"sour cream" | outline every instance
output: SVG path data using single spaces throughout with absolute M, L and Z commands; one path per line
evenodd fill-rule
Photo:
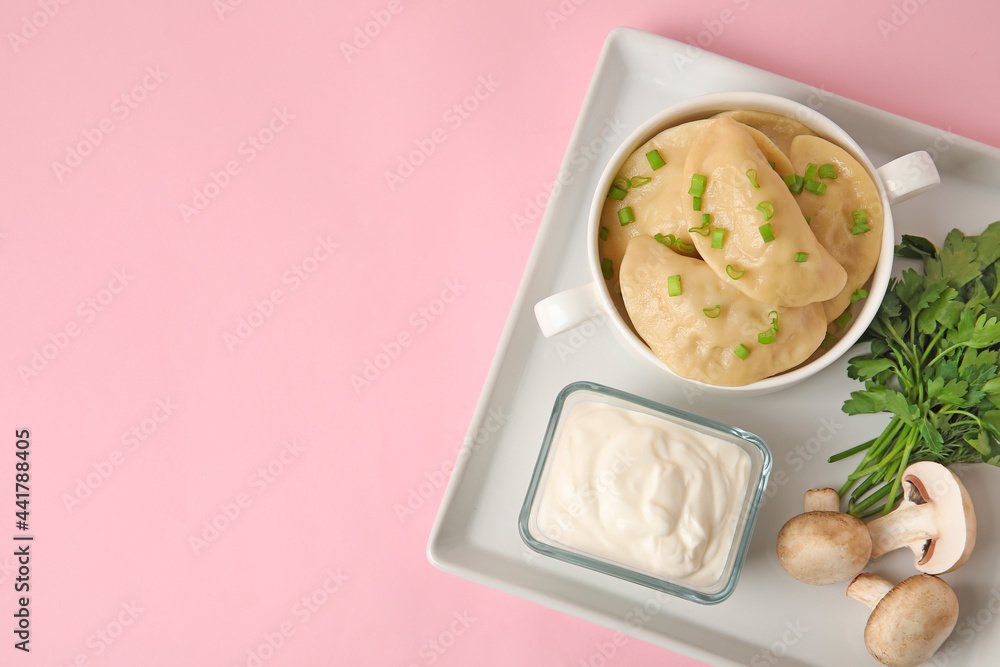
M 540 496 L 537 525 L 546 538 L 579 552 L 667 579 L 679 580 L 695 586 L 708 586 L 718 581 L 724 572 L 738 528 L 749 481 L 751 458 L 737 445 L 655 416 L 593 402 L 580 402 L 565 417 L 561 434 L 550 457 L 548 472 Z

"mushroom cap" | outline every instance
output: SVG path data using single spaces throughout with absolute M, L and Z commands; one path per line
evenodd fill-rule
M 869 559 L 872 547 L 871 537 L 864 523 L 849 514 L 829 511 L 815 511 L 804 513 L 792 518 L 782 527 L 777 540 L 777 554 L 782 567 L 795 579 L 810 585 L 825 585 L 850 580 L 862 571 Z
M 918 571 L 930 574 L 943 574 L 955 570 L 967 561 L 975 545 L 977 534 L 977 525 L 973 505 L 967 490 L 955 474 L 942 465 L 927 460 L 909 465 L 903 474 L 904 494 L 898 510 L 926 503 L 934 503 L 937 509 L 937 525 L 941 535 L 936 539 L 915 541 L 908 545 L 915 555 L 915 567 Z
M 958 616 L 958 602 L 954 592 L 946 582 L 932 575 L 919 574 L 902 581 L 884 596 L 872 612 L 865 630 L 866 647 L 873 657 L 889 667 L 915 667 L 927 661 L 944 642 L 954 629 Z

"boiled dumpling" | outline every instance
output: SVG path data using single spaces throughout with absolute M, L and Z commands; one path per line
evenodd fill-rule
M 792 143 L 790 156 L 796 173 L 804 174 L 810 163 L 817 165 L 832 164 L 838 173 L 836 179 L 818 179 L 827 187 L 822 197 L 804 189 L 796 198 L 803 214 L 809 217 L 811 229 L 818 240 L 847 272 L 847 282 L 840 293 L 823 303 L 828 322 L 834 320 L 850 305 L 851 295 L 867 283 L 876 265 L 881 247 L 884 219 L 880 195 L 876 185 L 863 166 L 844 149 L 824 139 L 814 136 L 799 136 Z M 868 231 L 858 228 L 852 214 L 856 211 L 863 211 Z
M 702 132 L 688 153 L 684 171 L 684 183 L 690 185 L 693 174 L 706 176 L 707 184 L 701 202 L 701 211 L 687 210 L 692 227 L 698 227 L 705 213 L 710 217 L 702 233 L 691 234 L 695 248 L 724 283 L 763 303 L 793 307 L 833 298 L 843 289 L 847 279 L 846 272 L 814 236 L 787 185 L 771 167 L 747 131 L 731 117 L 721 116 Z M 722 230 L 721 248 L 712 248 L 716 230 Z M 692 196 L 684 196 L 690 206 Z
M 788 154 L 793 139 L 797 136 L 814 134 L 806 125 L 792 118 L 783 115 L 762 111 L 741 109 L 722 112 L 717 116 L 730 116 L 739 122 L 754 128 L 762 132 L 772 140 L 783 153 Z M 784 172 L 779 169 L 780 174 L 784 175 L 789 172 Z
M 676 254 L 651 237 L 637 237 L 629 243 L 620 270 L 622 293 L 631 324 L 656 356 L 678 376 L 714 385 L 737 386 L 748 384 L 787 370 L 805 360 L 822 342 L 827 327 L 822 308 L 818 303 L 799 308 L 774 307 L 751 299 L 721 280 L 704 261 Z M 759 334 L 774 335 L 773 343 L 760 343 Z M 738 357 L 736 350 L 741 344 L 746 350 L 745 358 Z M 672 285 L 680 294 L 670 297 Z

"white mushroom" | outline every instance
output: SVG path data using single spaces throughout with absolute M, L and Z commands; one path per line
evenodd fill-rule
M 805 498 L 805 513 L 792 518 L 782 527 L 777 539 L 777 555 L 782 566 L 789 574 L 798 580 L 811 585 L 826 585 L 849 580 L 863 570 L 869 559 L 871 551 L 871 537 L 863 522 L 850 515 L 839 511 L 839 497 L 836 491 L 830 488 L 807 491 Z
M 904 470 L 902 483 L 904 495 L 899 507 L 894 511 L 867 524 L 872 540 L 872 559 L 891 551 L 907 545 L 914 553 L 916 570 L 929 574 L 943 574 L 958 568 L 968 559 L 975 545 L 977 530 L 973 505 L 965 487 L 951 471 L 937 463 L 923 461 L 911 465 Z
M 894 587 L 885 579 L 869 573 L 862 573 L 848 586 L 847 595 L 866 604 L 873 609 L 865 629 L 865 643 L 870 654 L 878 661 L 890 667 L 914 667 L 927 661 L 944 642 L 954 629 L 958 616 L 958 601 L 951 587 L 941 579 L 927 574 L 914 575 Z

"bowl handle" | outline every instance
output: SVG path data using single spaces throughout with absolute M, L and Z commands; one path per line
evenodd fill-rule
M 922 193 L 940 184 L 940 177 L 933 160 L 926 151 L 916 151 L 891 161 L 876 170 L 885 188 L 890 204 L 898 203 Z
M 534 309 L 536 319 L 542 332 L 545 337 L 551 337 L 577 327 L 587 321 L 596 317 L 603 311 L 598 297 L 597 285 L 593 282 L 557 293 L 542 300 L 535 304 Z

